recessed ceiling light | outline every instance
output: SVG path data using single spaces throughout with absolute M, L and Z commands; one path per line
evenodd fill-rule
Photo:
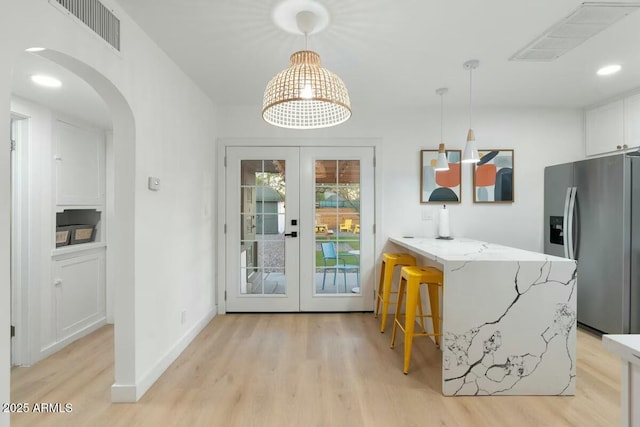
M 601 76 L 605 76 L 609 75 L 614 74 L 621 70 L 621 66 L 617 64 L 613 64 L 613 65 L 604 66 L 597 71 L 597 75 Z
M 24 50 L 27 52 L 38 52 L 46 50 L 44 47 L 31 47 Z
M 53 77 L 44 75 L 33 75 L 32 77 L 31 75 L 31 80 L 35 83 L 42 86 L 56 88 L 54 87 L 59 87 L 62 85 L 61 81 Z

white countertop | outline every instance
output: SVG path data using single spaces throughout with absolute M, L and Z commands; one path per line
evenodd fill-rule
M 432 237 L 389 237 L 391 242 L 411 250 L 437 262 L 463 261 L 572 261 L 568 259 L 540 253 L 464 238 L 455 238 L 451 240 L 443 240 Z
M 636 364 L 640 365 L 640 334 L 606 334 L 602 336 L 602 340 L 604 348 L 624 359 Z

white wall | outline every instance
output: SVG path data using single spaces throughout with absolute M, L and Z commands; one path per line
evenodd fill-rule
M 0 402 L 11 402 L 10 397 L 10 339 L 9 330 L 6 326 L 10 324 L 10 217 L 11 212 L 10 197 L 10 151 L 6 149 L 0 149 L 0 172 L 2 176 L 0 180 L 0 327 Z M 11 77 L 11 67 L 5 66 L 0 66 L 0 111 L 5 111 L 5 116 L 0 121 L 0 135 L 9 135 L 10 129 L 9 111 L 10 101 L 9 91 L 7 87 Z M 8 39 L 0 30 L 0 52 L 6 52 L 9 46 Z M 0 413 L 0 427 L 9 426 L 9 413 Z M 1 13 L 0 18 L 0 29 L 7 24 L 8 18 L 6 13 Z
M 19 2 L 9 2 L 4 9 L 0 23 L 0 106 L 4 108 L 7 120 L 0 120 L 0 133 L 8 134 L 10 75 L 14 58 L 29 46 L 44 46 L 51 50 L 48 56 L 73 69 L 94 84 L 110 106 L 118 105 L 119 110 L 113 111 L 116 178 L 116 192 L 126 196 L 116 196 L 116 212 L 135 212 L 132 228 L 127 221 L 116 225 L 120 252 L 116 261 L 123 279 L 118 281 L 116 293 L 116 382 L 127 398 L 138 398 L 188 342 L 194 334 L 215 312 L 213 277 L 214 248 L 211 210 L 215 161 L 216 111 L 212 102 L 183 73 L 120 9 L 117 4 L 107 1 L 121 20 L 122 52 L 116 55 L 100 38 L 44 0 L 24 0 Z M 9 158 L 6 150 L 0 150 L 0 236 L 1 330 L 8 331 L 9 293 L 9 209 Z M 9 402 L 9 336 L 5 331 L 0 338 L 0 401 Z M 117 123 L 133 123 L 126 119 L 131 112 L 135 123 L 135 145 L 122 146 L 122 139 L 133 134 L 133 129 L 117 128 Z M 148 176 L 158 176 L 162 182 L 161 192 L 151 192 L 146 189 Z M 4 413 L 0 419 L 0 425 L 8 424 L 8 418 Z M 181 323 L 181 312 L 187 311 L 185 324 Z
M 582 111 L 569 109 L 511 108 L 474 108 L 474 128 L 479 149 L 514 148 L 514 204 L 479 205 L 473 203 L 471 165 L 463 165 L 462 204 L 449 205 L 453 236 L 463 236 L 536 251 L 542 251 L 543 221 L 543 172 L 545 166 L 584 158 Z M 437 149 L 440 137 L 440 108 L 393 110 L 358 109 L 355 105 L 352 120 L 334 128 L 303 132 L 276 128 L 263 122 L 260 115 L 260 105 L 250 107 L 231 107 L 220 110 L 219 137 L 245 139 L 270 137 L 279 138 L 298 138 L 302 137 L 335 138 L 382 137 L 382 151 L 377 153 L 378 165 L 381 169 L 382 191 L 379 195 L 382 205 L 382 218 L 378 220 L 384 242 L 389 235 L 436 235 L 437 221 L 422 221 L 422 210 L 429 210 L 437 220 L 438 205 L 420 205 L 419 200 L 419 150 L 424 149 Z M 462 107 L 445 109 L 444 139 L 448 149 L 463 149 L 468 127 L 468 108 Z

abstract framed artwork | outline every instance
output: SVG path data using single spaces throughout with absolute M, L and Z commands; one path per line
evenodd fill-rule
M 514 149 L 484 149 L 479 151 L 480 161 L 474 165 L 473 182 L 473 191 L 474 203 L 514 203 Z
M 445 150 L 446 156 L 449 163 L 449 170 L 441 171 L 436 171 L 434 168 L 437 162 L 438 150 L 421 150 L 420 175 L 420 203 L 460 203 L 461 199 L 461 150 Z

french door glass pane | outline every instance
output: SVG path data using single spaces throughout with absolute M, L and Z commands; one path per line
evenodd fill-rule
M 315 294 L 329 294 L 360 293 L 360 160 L 315 160 L 315 245 L 316 249 L 315 264 Z
M 286 189 L 284 160 L 241 160 L 241 167 L 240 206 L 241 236 L 241 273 L 240 294 L 282 295 L 286 293 L 285 270 L 285 246 L 284 237 Z

